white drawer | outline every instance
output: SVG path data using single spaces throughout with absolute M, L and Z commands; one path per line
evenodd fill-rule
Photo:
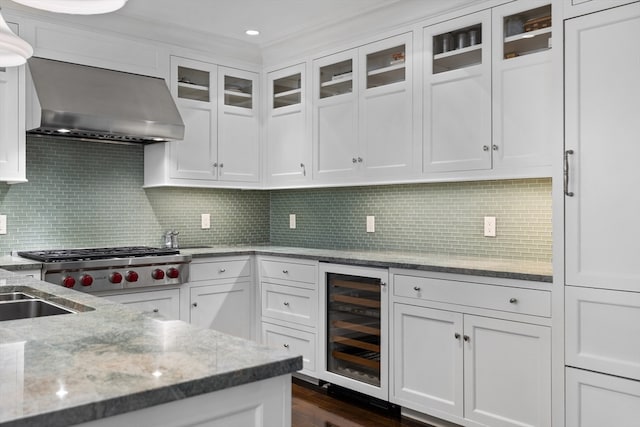
M 538 290 L 455 281 L 403 275 L 394 275 L 394 295 L 403 297 L 414 298 L 427 301 L 434 301 L 523 314 L 546 317 L 551 317 L 551 292 Z
M 566 286 L 565 291 L 565 329 L 566 361 L 567 365 L 593 370 L 640 380 L 640 319 L 640 293 L 607 290 Z
M 308 326 L 317 327 L 317 297 L 316 292 L 306 289 L 263 282 L 261 285 L 262 307 L 262 316 Z
M 262 259 L 260 262 L 260 278 L 269 278 L 293 281 L 312 284 L 312 288 L 316 288 L 318 274 L 316 264 L 311 264 L 286 260 L 272 260 Z
M 316 336 L 315 334 L 264 322 L 262 324 L 262 342 L 271 347 L 285 350 L 294 355 L 298 354 L 303 356 L 303 373 L 308 374 L 313 374 L 316 370 Z
M 212 262 L 206 262 L 202 263 L 196 262 L 192 262 L 190 268 L 190 282 L 208 280 L 226 279 L 251 276 L 251 265 L 250 258 L 245 259 L 239 259 L 225 260 L 223 259 Z

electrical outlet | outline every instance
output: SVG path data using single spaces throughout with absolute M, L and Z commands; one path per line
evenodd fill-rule
M 366 219 L 366 232 L 369 233 L 374 233 L 375 231 L 375 216 L 367 216 Z
M 292 229 L 296 229 L 296 214 L 290 214 L 289 217 L 289 228 Z
M 205 213 L 201 214 L 201 229 L 210 229 L 211 226 L 210 221 L 210 214 L 208 213 Z
M 7 233 L 7 216 L 5 215 L 0 215 L 0 235 L 6 235 Z
M 484 217 L 484 236 L 487 237 L 496 237 L 496 217 Z

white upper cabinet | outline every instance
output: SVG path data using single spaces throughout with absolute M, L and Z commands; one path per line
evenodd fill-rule
M 25 99 L 25 66 L 0 68 L 0 181 L 21 182 L 26 182 L 26 152 L 25 119 L 24 103 Z M 17 25 L 9 24 L 14 33 L 18 33 Z
M 551 165 L 553 95 L 551 53 L 551 4 L 543 5 L 537 0 L 525 0 L 512 3 L 493 9 L 493 142 L 492 146 L 493 168 L 497 170 L 511 170 L 515 172 L 519 169 Z
M 423 113 L 424 159 L 424 169 L 425 173 L 491 169 L 491 59 L 490 32 L 491 12 L 487 10 L 424 28 L 424 109 Z
M 412 34 L 408 33 L 316 60 L 313 65 L 314 81 L 313 153 L 314 157 L 314 181 L 329 182 L 372 181 L 411 176 L 419 147 L 413 139 L 413 95 L 411 55 L 412 49 Z
M 234 186 L 236 182 L 241 186 L 246 183 L 259 183 L 259 129 L 256 94 L 258 78 L 256 73 L 222 67 L 213 64 L 172 56 L 171 61 L 170 88 L 185 125 L 185 135 L 183 140 L 145 146 L 145 186 L 176 185 L 180 186 L 211 187 Z
M 268 184 L 283 185 L 308 182 L 312 177 L 311 152 L 311 138 L 307 128 L 306 69 L 305 64 L 299 64 L 294 66 L 271 72 L 267 76 L 268 103 L 267 108 L 267 169 L 266 178 Z
M 640 292 L 640 270 L 637 266 L 640 258 L 640 224 L 637 219 L 640 208 L 640 193 L 637 188 L 640 178 L 638 163 L 640 152 L 638 137 L 640 133 L 640 94 L 638 44 L 640 37 L 640 2 L 566 21 L 565 42 L 565 171 L 567 175 L 565 205 L 566 271 L 566 283 L 570 285 L 615 289 Z
M 218 175 L 220 180 L 229 181 L 258 182 L 260 177 L 259 168 L 260 164 L 258 106 L 256 94 L 258 93 L 258 74 L 230 68 L 219 67 L 218 73 L 219 83 L 219 98 L 218 117 Z
M 638 0 L 563 0 L 564 4 L 564 14 L 565 18 L 570 18 L 611 8 L 634 2 Z

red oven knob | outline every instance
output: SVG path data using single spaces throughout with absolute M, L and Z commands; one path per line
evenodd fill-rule
M 127 273 L 126 271 L 125 279 L 129 282 L 134 282 L 138 281 L 139 276 L 137 272 L 133 271 L 128 271 Z
M 75 283 L 76 282 L 74 278 L 70 276 L 64 276 L 62 280 L 62 285 L 65 287 L 70 288 L 74 287 Z
M 93 282 L 93 278 L 92 276 L 88 274 L 85 274 L 80 277 L 80 284 L 83 286 L 91 286 Z
M 152 278 L 156 280 L 159 280 L 164 279 L 165 275 L 164 271 L 160 269 L 154 269 L 152 273 Z
M 172 267 L 167 270 L 167 274 L 168 278 L 173 279 L 175 279 L 179 277 L 180 273 L 178 269 Z
M 111 283 L 118 284 L 122 282 L 123 278 L 122 274 L 121 274 L 118 272 L 114 272 L 110 274 L 109 279 L 109 280 Z

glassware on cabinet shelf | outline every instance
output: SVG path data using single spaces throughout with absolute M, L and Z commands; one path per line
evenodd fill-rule
M 551 4 L 536 8 L 516 14 L 504 17 L 504 59 L 508 59 L 538 52 L 545 51 L 551 48 L 552 21 L 551 12 Z
M 301 72 L 293 75 L 273 80 L 273 108 L 275 109 L 292 105 L 296 105 L 301 103 L 302 90 L 301 79 Z
M 253 98 L 252 94 L 253 88 L 253 84 L 251 80 L 225 75 L 224 78 L 224 105 L 250 109 L 253 107 Z
M 178 66 L 177 70 L 178 72 L 177 88 L 178 98 L 206 102 L 210 102 L 210 76 L 209 72 L 186 67 Z
M 391 84 L 399 82 L 405 81 L 406 75 L 405 63 L 406 51 L 405 44 L 380 51 L 372 53 L 367 55 L 367 89 Z
M 433 73 L 436 74 L 452 70 L 459 69 L 479 64 L 482 62 L 482 39 L 481 41 L 482 27 L 481 23 L 480 24 L 437 35 L 433 37 Z
M 328 65 L 320 68 L 320 98 L 325 98 L 353 92 L 353 61 L 349 59 L 338 63 Z

